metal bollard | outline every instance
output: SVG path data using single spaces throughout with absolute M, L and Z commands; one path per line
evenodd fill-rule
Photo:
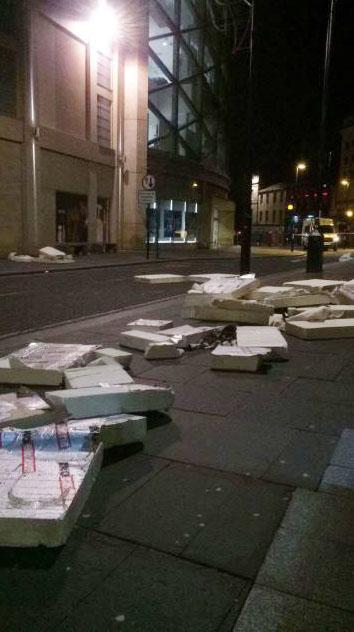
M 324 239 L 322 234 L 317 231 L 314 231 L 309 235 L 308 240 L 306 270 L 307 273 L 313 273 L 322 272 L 323 262 Z

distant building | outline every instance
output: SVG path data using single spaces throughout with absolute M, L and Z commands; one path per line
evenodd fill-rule
M 257 204 L 253 203 L 253 240 L 260 243 L 282 243 L 284 236 L 284 228 L 286 224 L 287 216 L 288 212 L 287 207 L 289 196 L 289 191 L 288 186 L 284 183 L 278 183 L 258 190 L 258 197 Z
M 142 247 L 146 237 L 146 205 L 141 202 L 142 180 L 148 172 L 156 178 L 155 231 L 161 241 L 198 241 L 209 247 L 232 244 L 234 232 L 234 204 L 229 199 L 229 184 L 223 128 L 226 76 L 222 62 L 225 37 L 214 27 L 218 3 L 204 0 L 141 0 L 135 3 L 110 1 L 106 6 L 123 14 L 103 23 L 100 14 L 92 21 L 92 11 L 99 1 L 79 0 L 60 2 L 49 0 L 1 0 L 0 26 L 0 255 L 7 255 L 11 250 L 31 252 L 44 245 L 57 245 L 69 249 L 81 248 L 118 249 Z
M 354 216 L 354 116 L 345 120 L 341 133 L 340 167 L 338 180 L 336 186 L 334 198 L 334 213 L 338 224 L 352 224 L 352 219 Z

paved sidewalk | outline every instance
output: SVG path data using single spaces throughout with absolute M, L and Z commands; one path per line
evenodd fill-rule
M 353 404 L 354 340 L 306 341 L 288 337 L 290 362 L 273 363 L 268 372 L 256 375 L 211 372 L 208 351 L 194 351 L 175 361 L 146 361 L 139 352 L 134 353 L 132 373 L 146 380 L 165 381 L 174 386 L 176 401 L 170 415 L 150 415 L 146 444 L 110 451 L 91 495 L 68 544 L 60 550 L 2 550 L 0 567 L 1 631 L 44 631 L 233 632 L 352 632 L 354 625 L 354 499 L 317 491 L 344 427 L 354 429 Z M 181 298 L 170 298 L 138 309 L 131 308 L 110 315 L 1 341 L 1 355 L 31 339 L 116 345 L 119 331 L 134 317 L 169 318 L 180 324 Z M 352 263 L 329 266 L 326 278 L 354 278 Z
M 200 248 L 193 244 L 183 245 L 169 245 L 163 244 L 159 246 L 159 258 L 156 260 L 154 244 L 150 248 L 150 258 L 146 259 L 146 251 L 124 251 L 117 253 L 96 254 L 77 256 L 72 263 L 61 264 L 32 262 L 28 263 L 12 262 L 5 259 L 0 259 L 0 276 L 40 273 L 45 270 L 54 271 L 82 270 L 96 268 L 135 265 L 144 264 L 174 262 L 198 258 L 199 260 L 232 259 L 239 256 L 241 246 L 236 246 L 226 249 L 220 249 L 216 250 Z M 293 251 L 286 247 L 262 247 L 252 246 L 252 257 L 305 257 L 306 253 L 300 248 Z M 337 259 L 346 252 L 354 254 L 354 249 L 347 249 L 336 252 L 325 252 L 325 259 Z

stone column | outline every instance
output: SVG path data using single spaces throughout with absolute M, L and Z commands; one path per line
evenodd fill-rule
M 39 164 L 40 154 L 39 141 L 40 131 L 38 117 L 38 95 L 35 58 L 34 17 L 30 3 L 23 3 L 24 55 L 23 63 L 24 73 L 24 132 L 23 155 L 23 195 L 22 218 L 22 249 L 25 254 L 36 254 L 40 244 L 39 239 L 39 200 L 40 190 L 39 179 L 40 175 Z

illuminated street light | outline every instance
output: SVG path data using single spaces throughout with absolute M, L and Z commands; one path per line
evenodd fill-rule
M 301 162 L 296 165 L 296 186 L 298 182 L 298 177 L 299 171 L 305 171 L 307 167 L 307 165 L 305 163 Z
M 194 188 L 197 188 L 198 187 L 198 183 L 194 181 L 192 184 L 193 189 Z
M 353 214 L 353 210 L 349 209 L 345 212 L 345 213 L 348 218 L 352 218 L 354 213 Z
M 288 204 L 287 208 L 290 212 L 291 211 L 294 209 L 294 205 L 292 204 Z
M 340 183 L 343 187 L 349 187 L 350 184 L 348 179 L 345 178 L 341 180 Z
M 107 4 L 106 0 L 99 0 L 97 7 L 92 13 L 90 19 L 89 24 L 90 42 L 93 47 L 103 52 L 108 51 L 112 44 L 119 34 L 118 30 L 117 15 L 113 8 Z

